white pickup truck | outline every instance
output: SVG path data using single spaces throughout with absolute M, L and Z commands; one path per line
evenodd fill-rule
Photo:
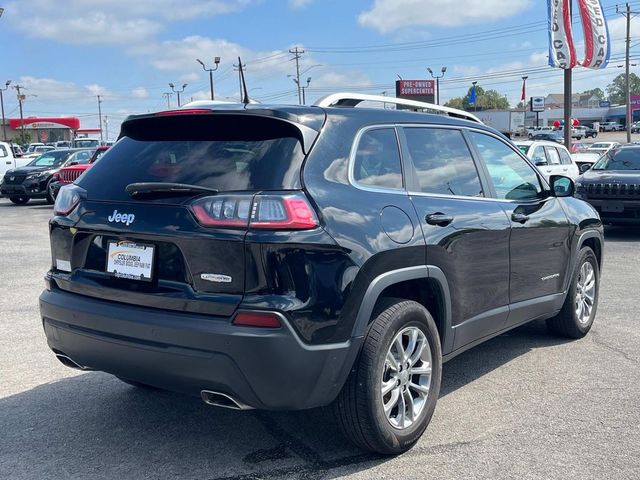
M 15 157 L 10 143 L 0 142 L 0 183 L 4 175 L 7 171 L 13 169 L 25 166 L 34 159 L 32 158 Z

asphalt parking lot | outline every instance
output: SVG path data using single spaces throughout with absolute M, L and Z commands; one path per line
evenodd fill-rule
M 584 340 L 570 342 L 549 336 L 541 322 L 527 325 L 466 352 L 445 365 L 441 397 L 429 430 L 413 450 L 396 458 L 376 457 L 353 448 L 341 437 L 326 410 L 289 413 L 237 412 L 209 407 L 198 400 L 166 392 L 143 390 L 129 386 L 109 375 L 96 372 L 82 373 L 66 368 L 56 360 L 47 347 L 38 313 L 37 299 L 50 261 L 47 224 L 52 209 L 42 201 L 16 206 L 0 198 L 0 275 L 2 287 L 0 325 L 0 478 L 23 479 L 134 479 L 269 479 L 488 478 L 549 479 L 637 479 L 640 475 L 640 331 L 638 324 L 640 257 L 640 228 L 608 228 L 598 316 L 592 331 Z

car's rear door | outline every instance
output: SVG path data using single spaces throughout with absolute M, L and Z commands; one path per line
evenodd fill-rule
M 515 325 L 548 313 L 562 304 L 563 288 L 568 271 L 570 254 L 570 226 L 561 204 L 561 199 L 551 196 L 536 171 L 520 153 L 499 137 L 486 132 L 472 131 L 469 135 L 485 166 L 492 185 L 492 195 L 507 215 L 511 225 L 510 250 L 510 284 L 509 288 L 510 310 L 507 325 Z
M 499 203 L 485 198 L 486 182 L 477 167 L 462 129 L 431 126 L 404 126 L 402 130 L 403 156 L 407 172 L 407 186 L 421 224 L 426 244 L 426 263 L 444 272 L 452 298 L 452 324 L 455 331 L 454 350 L 503 328 L 508 313 L 509 257 L 510 223 Z

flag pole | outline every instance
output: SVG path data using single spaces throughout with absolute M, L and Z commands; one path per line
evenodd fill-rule
M 570 150 L 572 141 L 572 127 L 571 123 L 572 113 L 572 73 L 571 62 L 568 69 L 567 67 L 564 71 L 564 143 L 566 148 Z M 572 6 L 573 0 L 568 0 L 569 14 L 570 19 L 572 23 Z

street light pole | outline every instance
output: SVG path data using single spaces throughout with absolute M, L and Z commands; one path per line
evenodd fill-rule
M 440 93 L 439 82 L 440 78 L 443 78 L 447 70 L 447 66 L 443 66 L 441 70 L 441 75 L 435 75 L 430 67 L 426 68 L 431 75 L 436 81 L 436 104 L 439 105 L 440 103 Z
M 308 77 L 306 82 L 306 86 L 303 86 L 301 87 L 302 91 L 302 104 L 305 105 L 306 105 L 306 88 L 308 88 L 312 79 L 311 77 Z
M 5 123 L 5 116 L 3 100 L 3 92 L 6 91 L 11 83 L 11 80 L 7 80 L 5 84 L 5 88 L 0 88 L 0 103 L 2 118 L 2 122 L 3 138 L 4 142 L 7 142 L 6 128 Z
M 23 102 L 25 98 L 25 96 L 21 93 L 21 89 L 24 89 L 24 87 L 19 85 L 16 85 L 12 88 L 16 89 L 17 93 L 17 98 L 19 103 L 19 107 L 21 123 L 21 141 L 24 145 L 25 139 L 24 127 L 23 106 Z
M 214 63 L 215 67 L 210 69 L 206 68 L 205 64 L 200 59 L 196 59 L 197 62 L 202 66 L 203 70 L 209 72 L 211 101 L 212 100 L 214 100 L 214 89 L 213 72 L 217 70 L 219 66 L 220 62 L 220 57 L 214 57 Z
M 101 105 L 102 101 L 101 99 L 101 95 L 97 95 L 98 109 L 99 117 L 100 133 L 100 137 L 101 145 L 103 142 L 103 129 L 102 122 Z
M 179 108 L 181 106 L 180 97 L 180 93 L 184 92 L 188 84 L 186 84 L 186 83 L 182 85 L 182 89 L 180 90 L 175 89 L 175 87 L 173 83 L 168 83 L 169 87 L 171 88 L 173 93 L 176 93 L 177 97 L 177 104 Z

